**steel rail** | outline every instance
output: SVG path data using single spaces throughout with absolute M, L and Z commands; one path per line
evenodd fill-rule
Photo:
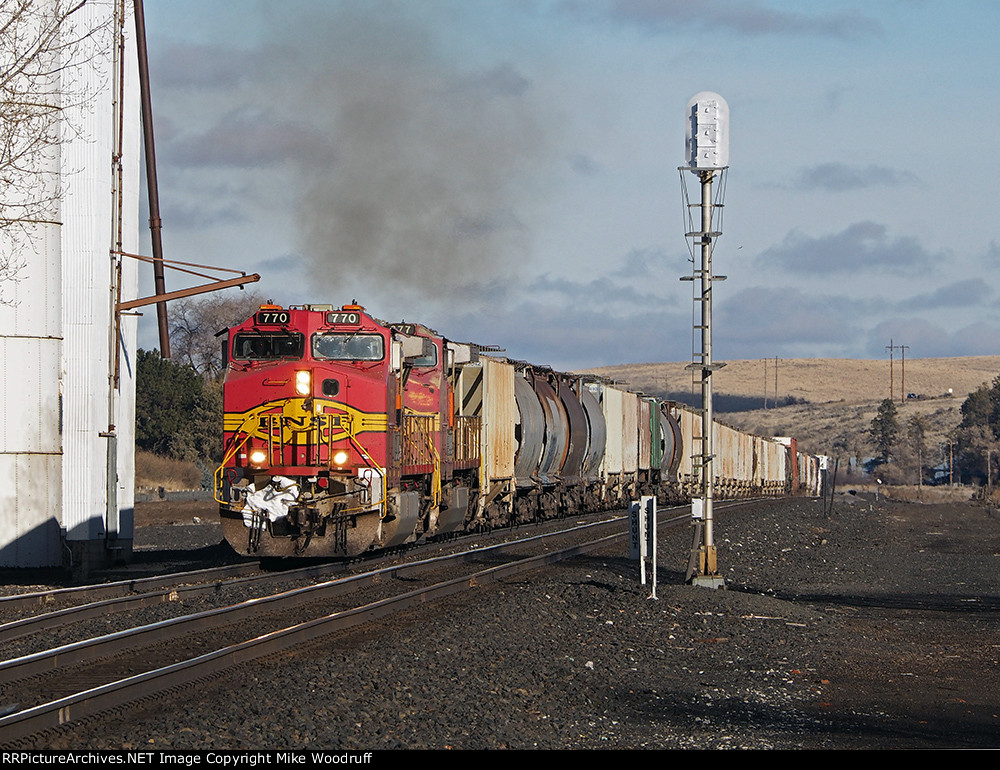
M 233 605 L 211 609 L 92 638 L 0 662 L 0 686 L 68 666 L 86 664 L 126 650 L 164 642 L 192 633 L 210 630 L 254 616 L 264 608 L 278 607 L 282 609 L 333 598 L 386 577 L 400 578 L 448 564 L 466 562 L 538 542 L 593 528 L 621 522 L 624 517 L 615 517 L 503 543 L 386 567 L 305 587 L 247 600 Z
M 168 585 L 164 589 L 135 594 L 126 594 L 95 602 L 73 606 L 0 624 L 0 643 L 5 643 L 46 630 L 118 612 L 123 612 L 175 601 L 182 596 L 191 597 L 216 593 L 223 589 L 237 586 L 283 580 L 291 580 L 328 575 L 345 569 L 347 565 L 342 562 L 323 565 L 313 565 L 283 572 L 258 574 L 239 577 L 244 573 L 259 570 L 259 565 L 240 565 L 242 569 L 231 571 L 232 579 L 215 579 L 210 582 L 192 583 L 174 583 L 175 578 L 184 580 L 194 576 L 198 578 L 224 576 L 225 572 L 218 573 L 211 570 L 183 573 L 153 579 L 156 585 Z
M 244 563 L 143 578 L 138 578 L 107 583 L 45 590 L 0 597 L 0 612 L 8 610 L 18 610 L 35 606 L 44 606 L 66 599 L 82 598 L 87 600 L 125 596 L 138 590 L 154 590 L 188 580 L 193 582 L 208 578 L 240 575 L 259 570 L 258 562 Z
M 285 652 L 320 638 L 387 615 L 564 560 L 592 552 L 627 536 L 628 532 L 619 532 L 582 544 L 529 557 L 455 578 L 347 610 L 342 611 L 276 631 L 187 660 L 101 686 L 0 718 L 0 734 L 6 743 L 74 721 L 216 675 L 226 670 L 271 654 Z
M 335 562 L 270 573 L 238 577 L 258 570 L 257 562 L 250 564 L 240 564 L 106 584 L 51 590 L 0 598 L 0 610 L 50 604 L 61 598 L 85 598 L 111 594 L 110 598 L 69 607 L 0 624 L 0 644 L 10 642 L 47 630 L 118 612 L 124 612 L 171 602 L 183 595 L 191 597 L 217 592 L 224 588 L 252 583 L 322 576 L 343 571 L 349 567 L 348 562 Z M 232 580 L 219 579 L 236 577 Z
M 347 568 L 345 562 L 317 565 L 274 573 L 251 575 L 239 580 L 241 575 L 258 571 L 258 562 L 239 564 L 105 584 L 57 589 L 0 597 L 0 611 L 50 604 L 62 599 L 93 598 L 111 595 L 106 599 L 69 607 L 0 624 L 0 644 L 10 642 L 47 630 L 109 614 L 134 610 L 174 601 L 180 595 L 193 596 L 218 592 L 221 588 L 256 582 L 261 582 L 327 575 Z M 603 521 L 620 521 L 622 516 Z M 675 520 L 671 519 L 660 523 L 667 524 Z M 233 576 L 236 580 L 222 580 Z M 686 506 L 673 506 L 673 510 Z

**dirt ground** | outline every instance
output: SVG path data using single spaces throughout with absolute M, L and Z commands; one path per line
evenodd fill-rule
M 917 748 L 1000 747 L 1000 516 L 994 508 L 971 502 L 899 502 L 845 489 L 828 515 L 819 501 L 803 499 L 749 506 L 742 513 L 721 515 L 717 527 L 720 568 L 727 579 L 727 592 L 683 587 L 686 534 L 669 536 L 660 561 L 660 602 L 637 602 L 634 568 L 625 558 L 585 563 L 586 576 L 568 564 L 544 580 L 519 583 L 529 607 L 546 606 L 553 596 L 573 597 L 564 608 L 551 607 L 536 619 L 505 606 L 512 594 L 461 611 L 462 618 L 480 613 L 487 620 L 511 616 L 468 652 L 476 660 L 525 657 L 539 634 L 538 647 L 552 653 L 522 671 L 511 671 L 520 693 L 541 677 L 547 683 L 536 696 L 555 724 L 592 725 L 578 736 L 546 729 L 535 736 L 484 731 L 456 743 L 453 723 L 443 719 L 439 735 L 426 724 L 411 735 L 398 724 L 386 737 L 388 745 L 477 747 L 534 745 L 539 747 L 834 748 Z M 137 541 L 144 527 L 159 538 L 182 530 L 216 543 L 211 503 L 154 504 L 137 511 Z M 439 701 L 475 703 L 496 691 L 494 684 L 483 682 L 484 697 L 471 677 L 458 683 L 445 670 L 440 683 L 422 669 L 419 676 L 431 711 Z M 581 701 L 575 669 L 571 688 L 560 690 L 565 672 L 547 669 L 584 654 L 594 661 L 592 693 Z M 316 740 L 351 746 L 352 720 L 338 728 L 335 720 L 316 727 Z M 377 699 L 350 705 L 386 725 L 394 707 Z M 446 612 L 431 637 L 453 634 L 459 647 L 469 644 L 464 620 L 455 631 Z M 398 654 L 388 637 L 370 666 L 377 672 Z M 398 655 L 439 655 L 438 643 L 422 653 L 411 638 Z M 638 693 L 654 693 L 655 710 L 635 706 Z M 616 617 L 615 624 L 591 628 L 590 615 Z M 601 649 L 628 651 L 601 662 Z M 595 582 L 616 588 L 593 596 Z M 515 713 L 514 702 L 489 710 Z M 569 650 L 585 641 L 588 652 Z
M 218 517 L 218 504 L 210 500 L 174 502 L 167 501 L 147 502 L 139 502 L 135 504 L 135 524 L 136 528 L 152 526 L 184 525 L 202 523 L 214 523 Z

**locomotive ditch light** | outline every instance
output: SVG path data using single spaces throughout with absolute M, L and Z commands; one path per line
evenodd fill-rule
M 344 466 L 348 462 L 349 458 L 349 453 L 345 450 L 337 450 L 333 455 L 332 459 L 334 464 L 338 466 Z
M 261 449 L 255 449 L 250 452 L 249 459 L 251 465 L 260 466 L 264 464 L 267 458 L 267 454 L 265 450 Z
M 309 395 L 311 392 L 311 372 L 307 370 L 301 370 L 296 372 L 295 385 L 296 392 L 300 395 L 305 396 Z

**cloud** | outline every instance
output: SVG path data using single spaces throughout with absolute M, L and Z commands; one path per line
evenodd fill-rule
M 587 304 L 608 309 L 615 307 L 622 309 L 641 307 L 646 308 L 654 307 L 660 304 L 675 304 L 671 300 L 665 299 L 660 292 L 645 292 L 615 280 L 611 276 L 597 278 L 590 281 L 579 282 L 563 277 L 554 277 L 546 274 L 539 277 L 525 287 L 525 291 L 531 295 L 547 294 L 556 296 L 557 300 L 554 304 L 567 307 Z
M 173 142 L 167 145 L 165 155 L 169 162 L 179 167 L 230 167 L 255 169 L 288 162 L 313 168 L 318 164 L 328 166 L 333 154 L 328 139 L 314 127 L 280 118 L 273 111 L 243 108 L 226 114 L 202 134 L 177 136 Z
M 210 227 L 221 223 L 236 224 L 247 221 L 248 217 L 241 207 L 228 196 L 215 199 L 211 202 L 198 203 L 191 201 L 181 203 L 167 199 L 161 206 L 164 227 L 186 229 Z
M 872 304 L 867 301 L 849 299 L 841 296 L 807 294 L 801 290 L 786 288 L 752 287 L 741 291 L 717 305 L 713 326 L 717 342 L 742 357 L 784 351 L 789 343 L 812 346 L 848 345 L 860 334 L 856 318 L 872 309 Z
M 883 321 L 873 328 L 868 337 L 866 349 L 871 357 L 884 357 L 888 355 L 886 348 L 891 339 L 895 345 L 906 344 L 906 358 L 973 356 L 978 355 L 995 355 L 1000 346 L 1000 326 L 981 322 L 950 329 L 930 323 L 924 319 L 912 317 L 898 317 Z
M 498 97 L 518 98 L 524 95 L 530 87 L 531 83 L 529 79 L 525 77 L 510 63 L 506 62 L 483 72 L 475 73 L 469 76 L 459 79 L 455 87 L 458 92 L 467 91 Z
M 659 280 L 666 279 L 669 271 L 672 275 L 676 272 L 672 268 L 668 271 L 669 259 L 665 251 L 661 249 L 645 248 L 647 249 L 632 249 L 625 257 L 624 265 L 620 268 L 609 273 L 611 277 L 626 279 L 632 278 L 647 279 L 655 277 Z
M 216 44 L 176 43 L 172 42 L 156 48 L 155 58 L 151 61 L 150 76 L 153 93 L 160 93 L 173 89 L 230 90 L 246 83 L 251 83 L 263 77 L 267 77 L 266 62 L 273 59 L 278 52 L 266 55 L 259 51 L 242 50 Z
M 599 301 L 564 306 L 531 298 L 520 302 L 509 308 L 488 308 L 481 312 L 455 316 L 439 329 L 447 335 L 452 327 L 462 330 L 457 336 L 483 344 L 500 344 L 510 357 L 563 370 L 581 369 L 614 364 L 687 359 L 690 355 L 690 337 L 686 334 L 675 334 L 676 329 L 683 329 L 690 321 L 687 312 L 637 309 L 622 315 L 612 313 Z
M 900 310 L 930 310 L 938 308 L 954 307 L 965 308 L 984 304 L 992 296 L 992 289 L 980 279 L 970 279 L 953 283 L 939 288 L 933 292 L 918 295 L 897 303 L 896 307 Z
M 851 224 L 841 232 L 817 238 L 811 238 L 798 231 L 791 231 L 781 243 L 762 252 L 756 261 L 759 266 L 777 265 L 798 273 L 821 275 L 852 272 L 885 270 L 902 267 L 911 268 L 920 267 L 945 258 L 944 253 L 932 253 L 923 248 L 914 237 L 888 238 L 886 226 L 870 221 Z
M 602 169 L 602 166 L 590 157 L 584 154 L 571 154 L 567 159 L 571 169 L 576 173 L 582 176 L 590 177 L 598 175 Z
M 801 169 L 792 185 L 793 189 L 801 191 L 823 190 L 833 192 L 840 192 L 871 187 L 892 187 L 915 183 L 918 177 L 907 171 L 900 172 L 890 168 L 872 165 L 862 168 L 840 163 L 825 163 Z
M 779 35 L 805 35 L 849 39 L 878 36 L 884 32 L 882 26 L 872 18 L 858 13 L 801 13 L 771 9 L 755 2 L 742 1 L 701 0 L 695 3 L 688 0 L 616 0 L 607 6 L 606 16 L 613 20 L 634 24 L 655 32 L 674 30 L 679 26 L 693 27 L 707 31 L 724 29 L 746 36 Z M 567 7 L 578 12 L 582 8 L 576 4 Z
M 838 112 L 843 101 L 843 96 L 854 88 L 842 86 L 837 86 L 827 89 L 824 95 L 824 113 L 829 116 Z

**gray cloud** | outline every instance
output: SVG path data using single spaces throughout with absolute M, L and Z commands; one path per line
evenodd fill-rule
M 478 94 L 492 95 L 498 97 L 521 97 L 527 92 L 531 84 L 529 80 L 525 77 L 510 63 L 506 62 L 486 71 L 478 73 L 459 79 L 455 87 L 458 92 L 467 91 Z
M 650 249 L 634 249 L 626 254 L 624 265 L 620 268 L 609 273 L 613 277 L 627 279 L 632 278 L 647 279 L 651 277 L 664 278 L 669 271 L 672 276 L 676 274 L 665 251 L 661 249 Z
M 981 322 L 950 330 L 920 318 L 909 317 L 888 319 L 874 327 L 868 337 L 866 349 L 871 357 L 887 357 L 886 347 L 892 338 L 894 344 L 907 344 L 907 358 L 968 356 L 973 355 L 995 355 L 1000 346 L 1000 327 Z
M 793 189 L 802 191 L 823 190 L 834 192 L 840 192 L 871 187 L 890 187 L 916 183 L 918 177 L 907 171 L 900 172 L 890 168 L 872 165 L 863 168 L 840 163 L 825 163 L 801 169 L 792 185 Z
M 546 274 L 537 278 L 524 289 L 532 295 L 545 292 L 558 294 L 559 300 L 558 305 L 567 307 L 585 304 L 607 307 L 619 302 L 623 306 L 650 308 L 662 304 L 674 304 L 658 292 L 645 292 L 619 282 L 610 277 L 602 277 L 589 281 L 579 282 L 563 277 L 554 277 Z
M 599 302 L 578 303 L 572 307 L 529 299 L 509 308 L 487 308 L 483 312 L 458 315 L 449 320 L 449 325 L 461 329 L 466 338 L 483 344 L 496 343 L 504 347 L 510 357 L 547 365 L 563 370 L 581 369 L 613 364 L 687 359 L 690 355 L 690 335 L 672 333 L 690 323 L 688 312 L 642 309 L 619 315 L 610 312 Z M 448 335 L 448 328 L 441 327 L 441 331 Z
M 839 86 L 828 89 L 824 95 L 824 112 L 828 115 L 834 115 L 840 108 L 845 94 L 854 89 L 844 86 Z
M 165 200 L 161 207 L 163 224 L 165 228 L 178 228 L 183 229 L 207 227 L 221 223 L 236 224 L 247 221 L 247 216 L 241 207 L 237 204 L 227 195 L 207 204 L 189 203 L 179 203 L 170 199 Z
M 187 43 L 169 43 L 155 48 L 155 57 L 151 57 L 150 72 L 152 91 L 159 94 L 172 89 L 230 90 L 244 83 L 251 83 L 263 77 L 267 77 L 266 62 L 278 58 L 278 51 L 269 52 L 241 50 L 217 45 Z
M 596 176 L 602 169 L 601 165 L 587 155 L 581 154 L 571 154 L 567 159 L 571 169 L 576 173 L 582 176 L 589 177 Z
M 317 129 L 307 125 L 282 119 L 271 110 L 241 109 L 223 116 L 206 132 L 195 135 L 182 135 L 166 146 L 165 159 L 179 167 L 215 167 L 258 168 L 289 162 L 313 168 L 318 164 L 327 165 L 332 158 L 332 150 L 326 137 Z
M 870 303 L 838 296 L 811 295 L 796 289 L 761 287 L 752 287 L 739 292 L 718 305 L 714 326 L 717 345 L 729 350 L 725 355 L 737 355 L 743 358 L 769 354 L 786 349 L 789 342 L 816 346 L 847 345 L 858 335 L 857 316 L 871 309 Z
M 944 254 L 927 252 L 914 237 L 888 238 L 886 226 L 869 221 L 852 224 L 839 233 L 812 239 L 798 231 L 791 231 L 781 243 L 762 252 L 756 260 L 759 266 L 775 264 L 798 273 L 823 275 L 856 271 L 883 270 L 900 267 L 915 268 L 944 258 Z
M 718 0 L 701 0 L 695 3 L 688 0 L 614 0 L 608 8 L 607 15 L 612 19 L 639 25 L 654 31 L 672 30 L 682 25 L 707 30 L 725 29 L 747 36 L 774 35 L 809 35 L 847 39 L 883 34 L 882 26 L 872 18 L 856 13 L 800 13 L 776 10 L 755 2 L 722 2 Z
M 907 310 L 912 311 L 951 307 L 970 307 L 983 304 L 992 296 L 992 289 L 980 279 L 970 279 L 953 283 L 939 288 L 933 292 L 918 295 L 897 303 L 896 307 L 901 310 Z

